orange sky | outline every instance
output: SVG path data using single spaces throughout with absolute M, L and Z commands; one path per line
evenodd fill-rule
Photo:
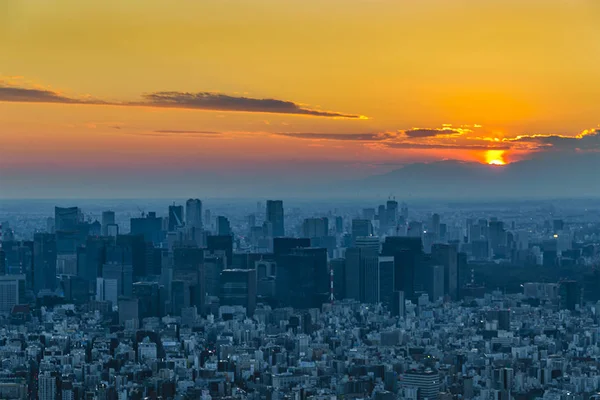
M 600 2 L 593 0 L 373 0 L 256 0 L 249 2 L 215 0 L 166 2 L 150 0 L 88 2 L 77 0 L 8 0 L 0 3 L 0 168 L 20 176 L 40 170 L 138 168 L 146 169 L 211 168 L 239 169 L 313 163 L 352 164 L 361 174 L 386 170 L 407 162 L 454 159 L 484 162 L 512 162 L 553 146 L 527 137 L 534 135 L 557 135 L 573 137 L 600 124 L 600 25 Z M 168 100 L 151 96 L 170 91 Z M 522 135 L 525 140 L 509 140 Z

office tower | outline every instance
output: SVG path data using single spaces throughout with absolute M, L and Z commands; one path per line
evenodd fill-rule
M 220 236 L 225 236 L 230 235 L 232 234 L 231 229 L 231 227 L 229 219 L 223 216 L 217 216 L 217 235 Z
M 448 295 L 455 302 L 458 298 L 458 290 L 459 286 L 458 275 L 458 253 L 455 245 L 437 244 L 433 244 L 431 255 L 434 262 L 438 265 L 442 265 L 444 268 L 444 294 Z
M 219 297 L 220 293 L 220 286 L 221 272 L 227 268 L 226 262 L 227 258 L 224 252 L 217 252 L 217 254 L 204 254 L 205 286 L 206 294 L 209 296 Z
M 430 301 L 435 302 L 444 298 L 444 265 L 437 265 L 431 261 L 424 264 L 422 268 L 422 272 L 424 279 L 422 282 L 423 290 L 428 294 Z
M 208 226 L 209 229 L 212 223 L 212 218 L 211 211 L 210 209 L 206 209 L 204 213 L 204 219 L 203 226 Z
M 499 221 L 490 221 L 488 228 L 488 235 L 490 247 L 494 255 L 497 255 L 503 251 L 500 250 L 506 250 L 507 238 L 507 234 L 504 228 L 503 222 Z
M 379 302 L 379 285 L 380 281 L 379 266 L 379 257 L 376 255 L 365 255 L 361 248 L 361 271 L 362 275 L 360 278 L 363 284 L 362 285 L 361 302 L 372 304 L 375 304 Z
M 440 231 L 440 215 L 436 213 L 434 213 L 431 218 L 430 225 L 427 230 L 432 232 L 436 241 L 439 239 Z
M 345 298 L 361 301 L 363 289 L 361 288 L 364 284 L 363 279 L 362 281 L 363 274 L 361 266 L 361 248 L 351 247 L 346 249 L 345 256 Z
M 207 238 L 207 250 L 211 253 L 219 252 L 219 251 L 223 252 L 226 257 L 226 265 L 229 267 L 233 264 L 233 237 L 230 235 L 220 235 L 216 236 L 210 235 Z
M 55 232 L 55 219 L 52 217 L 48 217 L 46 220 L 46 233 L 49 233 L 54 234 Z
M 160 292 L 158 283 L 154 282 L 137 282 L 133 284 L 132 296 L 138 300 L 139 308 L 139 316 L 140 320 L 150 317 L 161 317 L 160 306 Z
M 119 297 L 123 296 L 129 298 L 132 296 L 133 282 L 133 274 L 131 265 L 113 262 L 110 262 L 103 265 L 102 272 L 102 278 L 105 280 L 117 280 L 117 296 Z
M 343 217 L 339 216 L 336 216 L 335 219 L 335 225 L 336 233 L 341 234 L 345 231 L 344 230 Z
M 96 301 L 106 301 L 110 302 L 112 306 L 116 306 L 119 296 L 119 283 L 117 279 L 107 279 L 98 277 L 96 281 Z
M 559 291 L 560 295 L 560 308 L 570 310 L 572 311 L 576 309 L 577 305 L 580 305 L 581 301 L 581 289 L 577 281 L 570 280 L 561 282 L 560 283 Z
M 203 227 L 202 203 L 200 199 L 191 199 L 191 198 L 186 201 L 186 226 L 189 228 L 193 228 L 200 231 Z
M 483 261 L 490 259 L 490 248 L 488 240 L 478 239 L 480 240 L 473 240 L 471 243 L 472 247 L 471 248 L 473 257 L 478 260 Z
M 237 305 L 245 307 L 249 316 L 253 315 L 256 307 L 257 287 L 257 283 L 256 270 L 252 269 L 247 270 L 235 269 L 226 270 L 221 271 L 220 282 L 220 303 L 223 305 L 229 305 L 233 306 Z
M 408 221 L 409 215 L 408 205 L 406 203 L 402 203 L 400 213 L 404 221 Z
M 55 237 L 53 234 L 43 233 L 36 233 L 34 236 L 34 253 L 33 287 L 36 294 L 40 291 L 45 289 L 52 290 L 56 289 L 56 262 L 57 258 Z
M 113 211 L 103 211 L 101 221 L 102 233 L 103 237 L 108 235 L 108 226 L 116 223 L 115 220 L 115 212 Z
M 64 292 L 65 300 L 74 304 L 78 305 L 82 305 L 88 303 L 90 299 L 90 286 L 88 282 L 82 278 L 78 276 L 70 276 L 63 279 L 62 284 Z
M 252 228 L 256 227 L 256 214 L 253 213 L 253 214 L 248 215 L 247 218 L 248 230 L 249 232 L 253 229 Z
M 375 208 L 363 208 L 362 213 L 362 217 L 363 219 L 374 220 L 376 216 L 376 212 Z
M 132 265 L 133 270 L 133 277 L 137 280 L 150 274 L 147 268 L 147 245 L 142 235 L 128 234 L 130 235 L 119 235 L 116 239 L 116 247 L 121 249 L 120 254 L 127 258 L 119 260 L 110 260 Z
M 439 396 L 440 386 L 440 378 L 437 371 L 429 369 L 423 370 L 410 370 L 404 373 L 402 379 L 402 387 L 409 387 L 418 389 L 418 400 L 437 400 Z
M 0 313 L 10 313 L 15 305 L 24 304 L 26 303 L 25 297 L 26 279 L 25 275 L 4 275 L 0 277 Z
M 288 306 L 302 309 L 320 307 L 322 303 L 328 299 L 329 294 L 330 277 L 327 262 L 327 253 L 325 248 L 296 248 L 291 250 L 290 254 L 281 255 L 277 257 L 276 294 L 278 303 L 282 306 Z
M 336 300 L 341 300 L 346 298 L 346 292 L 345 288 L 346 282 L 345 273 L 346 265 L 346 260 L 342 258 L 338 258 L 330 261 L 329 266 L 330 270 L 333 270 L 333 274 L 334 296 Z
M 405 301 L 404 292 L 400 291 L 394 291 L 392 297 L 392 303 L 391 312 L 393 316 L 404 317 L 405 313 Z
M 176 230 L 176 228 L 184 226 L 184 210 L 182 205 L 174 205 L 174 204 L 168 207 L 169 214 L 168 219 L 168 231 L 171 232 Z
M 82 222 L 82 215 L 80 209 L 77 207 L 70 207 L 66 208 L 60 207 L 55 207 L 55 231 L 76 231 L 80 222 Z
M 56 400 L 58 392 L 57 389 L 57 378 L 49 372 L 45 371 L 38 376 L 38 394 L 37 398 L 40 400 Z
M 420 238 L 422 237 L 424 232 L 422 223 L 417 221 L 410 221 L 408 225 L 407 232 L 407 236 L 415 238 Z
M 205 303 L 206 285 L 204 262 L 204 250 L 199 248 L 189 247 L 174 248 L 173 261 L 173 282 L 178 281 L 183 282 L 184 300 L 182 307 L 188 307 L 195 305 L 200 312 L 203 312 Z
M 394 200 L 388 200 L 386 203 L 386 226 L 395 230 L 396 228 L 398 217 L 398 202 Z
M 377 302 L 381 303 L 391 311 L 393 307 L 394 295 L 395 269 L 394 257 L 386 256 L 378 256 L 378 276 L 379 280 L 378 285 L 378 293 Z
M 421 239 L 416 237 L 387 237 L 383 243 L 381 255 L 386 256 L 390 256 L 394 257 L 395 263 L 395 291 L 403 291 L 407 300 L 416 301 L 415 290 L 417 270 L 422 267 L 423 261 L 423 248 Z
M 328 218 L 323 217 L 321 218 L 308 218 L 304 220 L 302 228 L 303 236 L 305 238 L 319 238 L 323 237 L 328 236 L 329 231 L 329 227 Z
M 86 241 L 85 246 L 78 247 L 77 252 L 77 275 L 83 279 L 88 284 L 88 288 L 92 288 L 95 284 L 97 277 L 101 276 L 102 267 L 106 261 L 106 248 L 109 246 L 114 244 L 114 240 L 110 237 L 93 237 L 89 236 Z
M 135 235 L 143 235 L 145 242 L 160 243 L 164 239 L 163 224 L 163 218 L 157 217 L 155 212 L 150 212 L 146 215 L 139 218 L 130 218 L 130 234 Z M 110 235 L 110 232 L 106 233 Z
M 363 254 L 369 254 L 374 256 L 378 256 L 380 251 L 380 241 L 379 237 L 375 236 L 369 236 L 365 237 L 355 237 L 355 247 L 363 249 Z
M 267 200 L 266 211 L 266 221 L 272 224 L 273 233 L 272 234 L 273 237 L 281 237 L 285 236 L 284 221 L 284 216 L 283 201 L 279 200 Z
M 191 299 L 191 292 L 188 285 L 184 281 L 180 280 L 173 280 L 171 284 L 171 312 L 177 316 L 181 316 L 182 310 L 188 307 L 192 304 Z
M 352 219 L 352 238 L 354 243 L 357 237 L 367 237 L 373 235 L 372 224 L 370 220 L 360 219 Z

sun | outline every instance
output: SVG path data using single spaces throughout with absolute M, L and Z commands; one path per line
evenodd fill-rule
M 486 162 L 490 165 L 498 166 L 502 166 L 507 164 L 505 157 L 505 151 L 503 150 L 487 150 L 485 156 Z

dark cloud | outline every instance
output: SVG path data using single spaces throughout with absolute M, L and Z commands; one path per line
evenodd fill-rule
M 511 139 L 505 139 L 505 142 L 520 144 L 532 145 L 538 149 L 548 151 L 591 150 L 600 150 L 600 129 L 593 129 L 591 130 L 587 130 L 576 136 L 556 135 L 524 135 Z
M 366 119 L 366 117 L 359 115 L 311 109 L 290 101 L 266 98 L 262 99 L 246 97 L 239 97 L 216 93 L 206 92 L 191 93 L 185 92 L 157 92 L 142 95 L 144 101 L 134 102 L 105 102 L 96 100 L 80 99 L 64 96 L 57 92 L 48 90 L 17 87 L 3 85 L 0 81 L 0 101 L 7 102 L 48 103 L 79 104 L 99 104 L 119 106 L 139 106 L 224 111 L 268 113 L 302 115 L 335 118 Z
M 217 135 L 221 134 L 221 132 L 215 131 L 210 131 L 188 130 L 156 130 L 152 132 L 166 134 L 188 134 L 209 135 Z
M 465 144 L 453 144 L 433 143 L 429 144 L 421 143 L 399 142 L 384 142 L 383 145 L 389 148 L 402 149 L 430 149 L 453 150 L 508 150 L 512 148 L 508 145 L 504 144 L 499 145 L 497 144 L 475 144 L 471 145 L 467 143 Z
M 444 135 L 461 135 L 461 131 L 449 128 L 436 129 L 422 128 L 414 128 L 416 129 L 405 130 L 404 135 L 410 138 L 427 138 L 439 136 Z
M 82 103 L 80 101 L 66 97 L 52 91 L 39 89 L 32 89 L 8 86 L 0 86 L 0 101 L 9 102 L 23 102 L 46 103 L 66 103 L 71 104 Z
M 148 106 L 176 108 L 230 111 L 273 113 L 307 115 L 325 117 L 351 118 L 355 119 L 366 118 L 358 115 L 316 110 L 304 108 L 294 102 L 275 99 L 260 99 L 245 97 L 236 97 L 223 94 L 206 92 L 191 93 L 181 92 L 158 92 L 143 95 L 146 102 L 137 104 Z
M 318 140 L 326 140 L 349 141 L 379 141 L 384 140 L 387 138 L 386 134 L 378 133 L 275 133 L 277 135 L 301 139 Z

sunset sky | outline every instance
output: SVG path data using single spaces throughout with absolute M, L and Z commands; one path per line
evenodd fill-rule
M 554 152 L 584 152 L 600 150 L 600 0 L 266 0 L 236 1 L 220 0 L 160 1 L 4 0 L 0 4 L 0 197 L 59 196 L 85 183 L 94 194 L 115 181 L 128 188 L 147 187 L 152 180 L 190 182 L 196 177 L 202 182 L 225 181 L 240 185 L 259 179 L 342 179 L 385 172 L 409 163 L 451 159 L 498 164 L 514 162 Z

